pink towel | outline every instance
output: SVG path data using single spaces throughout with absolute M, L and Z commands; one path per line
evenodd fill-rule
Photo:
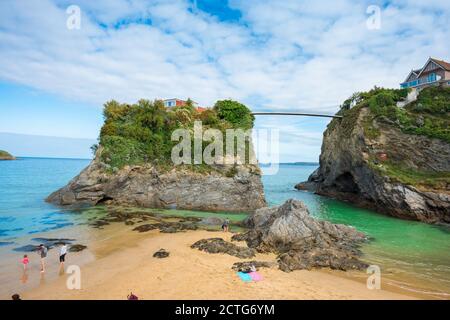
M 263 280 L 263 277 L 257 272 L 250 272 L 249 274 L 252 280 L 255 281 L 259 281 Z

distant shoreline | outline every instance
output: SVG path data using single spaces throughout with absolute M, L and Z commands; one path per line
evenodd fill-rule
M 317 166 L 320 164 L 317 162 L 280 162 L 282 163 L 277 163 L 275 164 L 282 165 L 290 165 L 307 166 Z M 272 163 L 259 163 L 260 166 L 268 166 L 273 165 Z
M 89 160 L 89 161 L 93 159 L 91 158 L 72 158 L 54 157 L 47 157 L 43 156 L 39 157 L 25 156 L 16 156 L 16 160 L 25 159 L 38 159 L 55 160 Z
M 93 158 L 72 158 L 58 157 L 38 156 L 40 157 L 34 156 L 16 156 L 16 159 L 20 160 L 21 159 L 40 159 L 61 160 L 93 160 Z M 275 164 L 282 165 L 289 165 L 308 166 L 317 166 L 320 164 L 317 162 L 283 162 L 281 163 L 277 163 Z M 261 167 L 262 166 L 274 165 L 272 163 L 260 163 Z

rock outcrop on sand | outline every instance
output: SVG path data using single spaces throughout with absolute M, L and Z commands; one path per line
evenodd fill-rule
M 153 257 L 158 258 L 165 258 L 169 257 L 170 253 L 164 249 L 161 249 L 159 250 L 153 254 Z
M 88 248 L 87 247 L 87 246 L 80 244 L 74 244 L 69 247 L 69 252 L 80 252 Z
M 137 231 L 141 233 L 143 232 L 147 232 L 153 230 L 158 230 L 162 233 L 175 233 L 190 230 L 196 230 L 198 227 L 196 223 L 194 222 L 167 222 L 163 221 L 163 222 L 154 223 L 150 224 L 144 224 L 134 228 L 133 231 Z
M 240 258 L 251 258 L 255 256 L 255 250 L 251 248 L 246 247 L 238 246 L 232 243 L 226 241 L 221 238 L 211 238 L 207 239 L 203 239 L 196 242 L 190 248 L 196 249 L 210 253 L 223 253 L 231 255 Z
M 3 150 L 0 150 L 0 160 L 16 160 L 16 158 L 14 156 L 7 152 Z
M 320 158 L 320 166 L 309 178 L 307 182 L 299 183 L 295 188 L 313 191 L 319 194 L 351 202 L 360 206 L 376 210 L 396 217 L 421 221 L 429 223 L 450 223 L 450 185 L 443 179 L 450 173 L 450 144 L 440 139 L 435 139 L 422 135 L 406 134 L 387 120 L 370 120 L 370 111 L 367 107 L 353 110 L 353 117 L 332 120 L 324 134 Z M 397 176 L 410 180 L 420 173 L 420 179 L 415 183 L 402 182 Z M 442 183 L 429 186 L 425 182 L 432 177 L 437 181 L 442 178 Z
M 200 224 L 207 225 L 221 225 L 224 223 L 225 219 L 219 217 L 209 216 L 211 217 L 206 217 L 201 220 L 200 223 Z
M 58 238 L 35 238 L 31 239 L 37 244 L 30 244 L 15 248 L 12 250 L 19 252 L 33 252 L 39 250 L 39 244 L 42 244 L 50 250 L 58 246 L 65 244 L 69 244 L 69 252 L 80 252 L 86 249 L 87 246 L 80 244 L 72 244 L 76 239 Z
M 368 265 L 358 259 L 361 254 L 357 246 L 366 239 L 365 235 L 351 227 L 319 220 L 311 217 L 307 208 L 301 201 L 290 199 L 280 206 L 260 209 L 246 219 L 245 224 L 251 229 L 244 234 L 234 236 L 232 240 L 245 240 L 249 248 L 253 248 L 260 252 L 273 252 L 278 254 L 278 262 L 280 269 L 287 272 L 298 269 L 309 269 L 317 267 L 329 267 L 333 269 L 347 270 L 352 269 L 364 269 Z
M 237 262 L 233 264 L 232 268 L 234 271 L 248 273 L 253 271 L 253 269 L 257 271 L 261 268 L 271 268 L 277 265 L 277 264 L 272 262 L 266 261 L 253 261 L 255 260 L 251 261 Z
M 159 171 L 149 164 L 138 166 L 126 166 L 114 173 L 109 172 L 107 165 L 101 162 L 100 157 L 96 157 L 90 165 L 64 187 L 51 194 L 46 201 L 60 205 L 95 205 L 103 202 L 155 208 L 170 208 L 211 211 L 246 212 L 251 212 L 266 205 L 259 167 L 251 165 L 236 166 L 232 176 L 225 174 L 229 168 L 223 167 L 218 167 L 208 173 L 199 173 L 175 167 L 169 171 Z

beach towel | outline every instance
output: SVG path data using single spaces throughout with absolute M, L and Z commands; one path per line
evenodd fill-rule
M 252 280 L 251 276 L 249 275 L 251 274 L 241 272 L 237 272 L 237 274 L 240 278 L 242 281 L 247 282 L 251 282 Z
M 250 272 L 249 274 L 252 280 L 255 281 L 259 281 L 263 280 L 262 274 L 261 276 L 258 272 Z

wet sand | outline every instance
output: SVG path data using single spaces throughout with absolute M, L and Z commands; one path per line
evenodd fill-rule
M 350 273 L 329 270 L 321 271 L 297 271 L 286 273 L 276 269 L 259 269 L 264 281 L 247 283 L 242 282 L 231 268 L 234 262 L 247 260 L 223 254 L 210 254 L 189 248 L 191 244 L 200 239 L 214 237 L 221 237 L 228 241 L 231 237 L 231 233 L 215 232 L 201 230 L 167 234 L 155 230 L 144 233 L 132 232 L 130 227 L 115 227 L 89 231 L 90 240 L 87 251 L 68 254 L 66 267 L 81 261 L 81 290 L 68 290 L 66 284 L 68 274 L 58 275 L 58 266 L 55 262 L 49 267 L 46 277 L 51 278 L 19 292 L 24 299 L 125 299 L 131 291 L 141 299 L 413 299 L 421 296 L 406 295 L 402 292 L 394 292 L 396 288 L 385 288 L 382 283 L 382 290 L 368 290 L 360 272 L 356 278 Z M 162 248 L 171 252 L 168 258 L 161 259 L 153 258 L 153 253 Z M 255 260 L 275 261 L 275 256 L 270 254 L 258 254 Z M 39 268 L 35 265 L 29 273 L 29 277 L 39 278 Z M 49 260 L 56 261 L 58 250 L 50 250 Z M 8 299 L 8 295 L 2 294 L 1 298 Z M 21 270 L 17 270 L 17 282 Z

